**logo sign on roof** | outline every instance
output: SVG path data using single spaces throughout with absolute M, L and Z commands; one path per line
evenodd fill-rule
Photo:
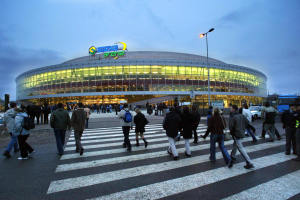
M 98 47 L 92 46 L 89 48 L 89 53 L 90 55 L 94 55 L 98 53 L 104 53 L 104 58 L 110 57 L 114 57 L 116 59 L 119 57 L 117 56 L 121 56 L 125 55 L 125 50 L 127 50 L 127 44 L 124 42 L 119 42 L 115 45 L 109 46 Z

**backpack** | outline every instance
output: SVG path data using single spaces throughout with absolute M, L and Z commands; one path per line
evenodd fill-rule
M 128 111 L 125 112 L 124 122 L 128 123 L 132 122 L 132 116 L 130 112 Z
M 34 129 L 35 127 L 34 121 L 30 118 L 28 117 L 24 117 L 22 124 L 22 128 L 23 128 L 27 130 Z

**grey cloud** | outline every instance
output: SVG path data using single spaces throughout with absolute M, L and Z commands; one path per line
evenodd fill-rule
M 0 31 L 0 36 L 4 36 L 0 40 L 0 93 L 1 97 L 4 93 L 9 93 L 14 99 L 15 95 L 15 78 L 20 74 L 30 69 L 33 69 L 42 66 L 54 64 L 61 62 L 64 58 L 57 52 L 52 50 L 46 49 L 27 49 L 21 48 L 13 44 L 14 43 L 7 38 L 9 37 L 5 37 L 6 34 L 2 31 Z

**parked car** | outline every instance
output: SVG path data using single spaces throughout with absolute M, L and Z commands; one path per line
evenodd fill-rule
M 262 107 L 260 106 L 250 106 L 249 109 L 252 115 L 252 120 L 254 120 L 258 119 L 262 117 L 261 114 Z

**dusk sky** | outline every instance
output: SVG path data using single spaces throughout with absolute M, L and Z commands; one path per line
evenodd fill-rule
M 129 51 L 148 50 L 181 52 L 206 55 L 205 39 L 199 38 L 199 34 L 208 30 L 213 27 L 215 31 L 209 34 L 209 56 L 227 63 L 240 65 L 259 70 L 267 75 L 269 93 L 290 94 L 300 93 L 300 0 L 253 0 L 249 1 L 235 0 L 220 1 L 214 0 L 207 1 L 197 0 L 61 0 L 31 0 L 21 1 L 1 0 L 0 5 L 0 94 L 2 99 L 5 93 L 9 93 L 12 99 L 15 99 L 15 77 L 25 71 L 49 65 L 57 64 L 73 58 L 88 55 L 88 48 L 93 45 L 98 46 L 111 45 L 118 41 L 123 41 L 127 43 Z

